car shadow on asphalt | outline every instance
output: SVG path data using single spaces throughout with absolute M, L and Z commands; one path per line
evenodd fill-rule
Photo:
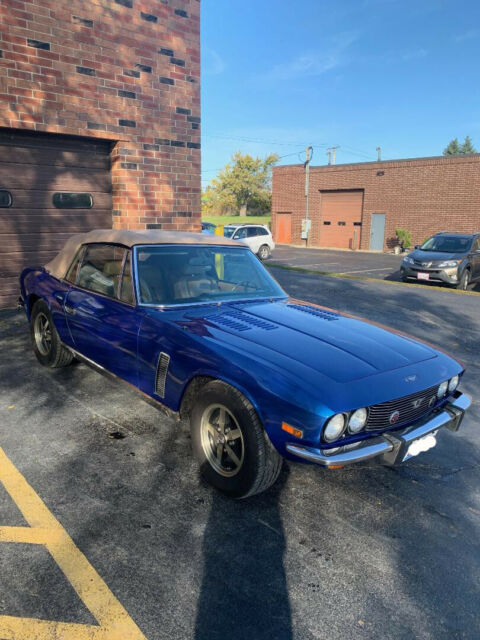
M 194 636 L 196 640 L 272 640 L 289 640 L 293 637 L 289 597 L 284 566 L 284 557 L 286 545 L 282 521 L 279 511 L 279 498 L 287 479 L 288 471 L 286 466 L 277 482 L 267 493 L 242 501 L 234 501 L 217 493 L 213 493 L 210 512 L 203 539 L 203 577 L 199 596 Z

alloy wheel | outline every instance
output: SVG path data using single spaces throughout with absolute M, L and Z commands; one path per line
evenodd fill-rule
M 201 420 L 201 442 L 204 453 L 209 463 L 217 473 L 225 477 L 233 477 L 239 472 L 243 465 L 245 450 L 243 435 L 240 426 L 231 412 L 223 404 L 212 404 L 204 410 Z
M 49 354 L 52 346 L 52 333 L 49 318 L 43 313 L 41 312 L 37 314 L 34 323 L 34 335 L 37 348 L 41 355 L 45 356 Z

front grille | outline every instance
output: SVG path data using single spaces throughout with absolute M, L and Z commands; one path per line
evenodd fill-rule
M 434 386 L 425 390 L 397 399 L 371 406 L 369 410 L 366 429 L 371 430 L 394 426 L 400 426 L 406 423 L 419 419 L 429 411 L 435 404 L 438 386 Z M 395 412 L 399 413 L 398 419 L 394 422 L 390 422 L 390 418 Z

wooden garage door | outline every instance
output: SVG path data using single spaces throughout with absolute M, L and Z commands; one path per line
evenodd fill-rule
M 0 308 L 14 306 L 18 298 L 18 276 L 24 266 L 43 265 L 53 258 L 70 235 L 96 228 L 110 228 L 112 224 L 110 161 L 110 142 L 68 138 L 61 136 L 52 136 L 31 132 L 22 133 L 18 132 L 0 131 Z M 75 195 L 69 203 L 54 194 L 92 194 L 90 208 L 88 195 L 81 196 L 87 203 L 80 201 Z M 83 208 L 71 208 L 80 204 Z
M 362 217 L 363 199 L 363 191 L 347 191 L 321 192 L 321 199 L 320 245 L 326 247 L 349 248 L 359 248 Z

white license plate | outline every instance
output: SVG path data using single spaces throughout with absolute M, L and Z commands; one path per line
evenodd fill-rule
M 437 442 L 436 439 L 436 430 L 426 435 L 411 442 L 403 459 L 403 461 L 427 451 L 435 446 Z
M 428 281 L 430 277 L 430 274 L 428 273 L 421 272 L 417 272 L 417 279 L 422 280 L 426 280 Z

